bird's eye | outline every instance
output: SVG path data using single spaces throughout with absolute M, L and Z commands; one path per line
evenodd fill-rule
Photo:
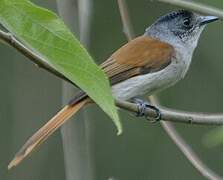
M 191 22 L 192 21 L 188 18 L 186 18 L 185 20 L 184 18 L 183 25 L 187 27 L 190 26 Z

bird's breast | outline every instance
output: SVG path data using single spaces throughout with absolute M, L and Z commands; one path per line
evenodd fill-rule
M 134 97 L 145 94 L 151 95 L 168 87 L 173 85 L 178 81 L 184 77 L 189 67 L 191 60 L 191 56 L 188 55 L 190 54 L 183 55 L 185 54 L 176 54 L 172 59 L 170 64 L 162 70 L 155 72 L 137 76 L 131 78 L 115 85 L 112 88 L 113 95 L 118 99 L 127 100 Z

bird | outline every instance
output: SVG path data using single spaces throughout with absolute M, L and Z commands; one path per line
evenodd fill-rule
M 151 95 L 159 91 L 161 91 L 173 85 L 180 80 L 184 78 L 190 66 L 194 50 L 196 49 L 200 36 L 206 25 L 219 19 L 217 16 L 206 16 L 184 9 L 182 10 L 176 10 L 160 17 L 150 26 L 146 29 L 144 34 L 128 42 L 117 50 L 105 61 L 99 66 L 109 78 L 112 89 L 112 93 L 115 98 L 123 100 L 131 100 L 131 99 L 144 94 Z M 88 104 L 93 102 L 87 94 L 81 90 L 80 90 L 70 102 L 32 136 L 28 140 L 18 152 L 8 166 L 9 169 L 17 165 L 61 126 L 72 116 Z M 141 107 L 144 107 L 144 103 L 140 103 Z M 143 115 L 143 108 L 141 108 L 142 113 L 139 114 Z M 158 108 L 157 110 L 157 114 L 159 114 Z

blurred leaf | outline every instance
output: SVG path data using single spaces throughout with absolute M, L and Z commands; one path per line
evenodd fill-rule
M 35 52 L 42 56 L 52 67 L 64 75 L 82 89 L 106 112 L 114 121 L 118 129 L 118 133 L 122 133 L 122 129 L 111 92 L 109 82 L 106 76 L 94 62 L 88 53 L 60 19 L 53 13 L 46 9 L 37 6 L 27 0 L 0 0 L 0 22 L 24 44 Z
M 223 127 L 219 127 L 219 128 L 214 129 L 210 131 L 204 136 L 203 140 L 204 144 L 208 147 L 212 147 L 216 146 L 221 145 L 223 144 Z

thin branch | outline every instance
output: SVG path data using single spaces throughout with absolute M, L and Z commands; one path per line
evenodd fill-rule
M 90 0 L 78 0 L 79 19 L 80 39 L 81 43 L 85 45 L 85 47 L 89 46 L 90 42 L 90 33 L 91 29 L 92 13 L 93 8 L 92 7 L 93 2 Z
M 213 115 L 184 112 L 180 111 L 176 111 L 165 108 L 160 108 L 162 115 L 162 119 L 166 121 L 182 122 L 187 123 L 201 124 L 218 125 L 222 124 L 223 119 L 222 115 Z M 222 179 L 205 166 L 193 152 L 189 146 L 184 141 L 175 130 L 170 123 L 165 122 L 161 123 L 168 134 L 174 141 L 184 154 L 202 175 L 210 179 Z M 31 60 L 33 62 L 39 66 L 61 78 L 69 82 L 71 81 L 68 79 L 54 69 L 47 63 L 46 63 L 44 59 L 27 48 L 20 42 L 10 33 L 7 33 L 0 30 L 0 39 L 16 49 Z M 137 105 L 130 103 L 116 100 L 116 103 L 118 107 L 126 109 L 133 112 L 137 112 L 138 110 Z M 124 22 L 128 21 L 128 23 L 122 23 L 125 24 L 130 24 L 129 18 L 127 13 L 121 13 L 123 14 L 122 18 Z M 147 109 L 145 113 L 151 117 L 155 117 L 155 112 L 151 110 Z M 126 7 L 126 12 L 128 12 L 127 9 Z M 131 37 L 133 36 L 129 36 L 129 38 Z M 119 9 L 122 10 L 122 8 Z
M 222 19 L 223 19 L 223 10 L 215 7 L 209 6 L 196 2 L 185 0 L 157 0 L 157 1 L 170 4 L 176 6 L 183 8 L 184 8 L 194 11 L 204 14 L 207 14 L 216 16 Z
M 91 149 L 91 143 L 89 143 L 89 139 L 92 135 L 89 127 L 92 122 L 87 120 L 91 117 L 91 113 L 84 110 L 79 113 L 79 116 L 72 117 L 72 121 L 64 124 L 61 128 L 62 142 L 63 146 L 64 160 L 66 180 L 81 179 L 94 179 L 94 174 L 93 161 Z M 89 41 L 91 17 L 91 0 L 56 0 L 58 11 L 60 16 L 68 27 L 73 31 L 80 40 L 82 44 L 86 47 L 88 45 Z M 78 90 L 73 88 L 69 83 L 63 82 L 62 85 L 62 103 L 65 104 L 69 101 Z M 77 123 L 76 120 L 80 118 L 81 122 Z
M 64 75 L 57 71 L 50 65 L 45 61 L 43 57 L 40 56 L 36 53 L 35 53 L 30 49 L 25 46 L 18 40 L 9 32 L 5 32 L 1 30 L 0 31 L 0 39 L 4 41 L 7 44 L 13 47 L 30 60 L 39 67 L 44 69 L 49 72 L 50 72 L 60 78 L 72 84 L 75 84 L 72 82 L 64 76 Z
M 219 180 L 223 179 L 222 177 L 221 177 L 206 166 L 197 155 L 193 150 L 180 135 L 176 130 L 176 129 L 172 123 L 170 122 L 161 122 L 161 125 L 165 130 L 168 135 L 173 141 L 185 156 L 189 161 L 200 173 L 202 175 L 208 179 L 213 180 Z M 160 104 L 157 98 L 156 97 L 152 97 L 150 100 L 154 103 L 158 105 Z M 203 114 L 201 114 L 201 117 L 205 115 Z
M 128 11 L 127 6 L 125 0 L 117 0 L 120 13 L 123 25 L 123 29 L 126 36 L 128 40 L 129 41 L 134 38 L 134 34 L 133 30 L 132 25 L 130 22 L 129 14 Z
M 202 175 L 208 179 L 213 180 L 218 180 L 223 179 L 223 178 L 219 176 L 205 165 L 193 151 L 191 148 L 179 134 L 176 130 L 172 123 L 168 122 L 161 122 L 162 127 L 177 146 L 189 161 L 200 173 Z M 189 114 L 185 112 L 179 112 L 175 111 L 176 119 L 171 117 L 167 118 L 167 119 L 171 120 L 175 119 L 179 120 L 180 118 L 179 114 L 183 113 L 185 116 L 183 117 L 188 117 L 188 122 L 192 123 L 192 120 L 196 119 L 200 121 L 203 118 L 196 118 L 200 115 L 196 114 L 197 115 L 192 118 L 192 113 Z M 118 8 L 120 9 L 120 13 L 122 17 L 123 25 L 125 25 L 127 20 L 129 25 L 130 24 L 131 24 L 129 19 L 126 13 L 121 12 L 122 8 Z M 158 99 L 154 96 L 152 96 L 149 98 L 152 103 L 156 105 L 160 105 Z M 129 111 L 131 107 L 132 109 L 133 111 L 133 107 L 129 104 L 121 104 L 124 102 L 117 102 L 124 107 L 129 107 Z M 161 111 L 162 117 L 162 119 L 165 119 L 164 114 L 166 113 L 162 112 Z M 174 111 L 169 111 L 173 116 Z M 175 0 L 169 0 L 170 3 L 174 1 Z M 127 7 L 124 7 L 125 11 L 127 11 Z M 138 108 L 134 107 L 134 110 L 138 110 Z M 130 28 L 130 25 L 125 28 Z M 201 115 L 200 117 L 205 116 L 200 114 Z M 154 112 L 153 112 L 153 118 L 154 116 Z M 163 0 L 164 3 L 165 0 Z M 124 5 L 126 4 L 121 4 Z M 148 113 L 150 112 L 145 112 Z
M 164 127 L 169 136 L 174 142 L 181 151 L 193 166 L 206 178 L 212 180 L 222 180 L 223 178 L 221 177 L 206 166 L 206 164 L 204 164 L 192 149 L 179 134 L 176 130 L 172 123 L 168 122 L 162 123 L 161 122 L 163 129 Z
M 183 111 L 179 111 L 159 106 L 159 109 L 162 115 L 162 121 L 168 121 L 173 122 L 190 124 L 207 125 L 223 125 L 223 114 L 215 114 L 199 113 L 195 113 Z M 131 112 L 138 113 L 138 105 L 136 104 L 124 101 L 116 100 L 116 105 L 120 108 L 127 110 Z M 151 109 L 152 108 L 146 108 L 145 111 L 145 116 L 152 119 L 156 117 L 157 116 L 157 112 L 156 111 Z M 157 106 L 159 104 L 157 103 L 156 103 Z M 153 104 L 156 104 L 154 103 L 153 101 Z
M 171 109 L 165 108 L 161 108 L 162 118 L 162 120 L 183 123 L 195 124 L 214 125 L 223 125 L 223 114 L 211 114 L 197 113 L 178 111 Z M 7 32 L 7 33 L 0 30 L 0 39 L 2 40 L 16 49 L 28 58 L 33 62 L 39 66 L 59 77 L 69 82 L 71 81 L 69 80 L 60 73 L 51 67 L 43 58 L 26 47 L 11 34 L 11 33 Z M 134 112 L 137 112 L 137 105 L 131 103 L 118 100 L 116 100 L 116 103 L 118 107 Z M 146 115 L 152 117 L 156 116 L 154 111 L 146 110 Z M 129 18 L 125 16 L 129 13 L 123 13 L 124 17 L 121 18 L 125 21 L 128 20 L 129 22 L 125 24 L 130 24 Z M 121 3 L 123 1 L 117 0 Z
M 206 166 L 199 158 L 196 154 L 180 135 L 178 133 L 171 122 L 161 122 L 162 127 L 164 128 L 166 132 L 169 136 L 174 142 L 189 161 L 202 175 L 208 179 L 213 180 L 219 180 L 223 179 L 222 177 L 221 177 Z M 217 16 L 222 19 L 223 17 L 223 11 L 220 9 L 214 7 L 206 6 L 200 3 L 190 2 L 191 1 L 177 0 L 158 0 L 158 1 L 185 8 L 198 12 L 206 14 L 209 14 Z M 207 115 L 203 114 L 199 114 L 201 115 L 199 119 L 203 116 L 202 121 L 206 121 Z M 209 116 L 210 120 L 212 118 L 216 119 L 214 121 L 218 119 L 221 115 L 212 116 Z M 156 98 L 151 100 L 153 101 L 151 102 L 156 102 L 156 100 L 158 105 L 159 103 Z M 198 117 L 194 114 L 196 116 L 195 119 Z
M 94 152 L 94 148 L 92 148 L 92 140 L 94 140 L 93 122 L 90 119 L 92 118 L 93 112 L 91 112 L 86 109 L 85 108 L 82 112 L 83 114 L 85 138 L 84 140 L 85 144 L 85 155 L 86 159 L 85 168 L 85 172 L 83 173 L 87 174 L 83 177 L 86 179 L 95 179 L 96 175 L 95 174 L 95 169 L 94 164 L 95 166 Z M 78 4 L 79 28 L 80 33 L 79 38 L 80 36 L 80 42 L 87 48 L 90 46 L 91 42 L 91 29 L 92 21 L 93 7 L 94 2 L 91 0 L 77 0 Z M 75 149 L 76 148 L 70 147 L 71 148 Z M 72 140 L 72 136 L 70 139 Z M 75 151 L 77 150 L 72 150 Z

